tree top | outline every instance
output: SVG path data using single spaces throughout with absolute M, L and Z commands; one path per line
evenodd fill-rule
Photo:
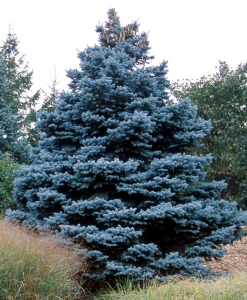
M 146 63 L 150 60 L 154 58 L 154 56 L 147 56 L 148 52 L 151 48 L 149 47 L 148 34 L 143 32 L 139 35 L 139 24 L 135 21 L 125 26 L 121 26 L 118 15 L 114 8 L 108 10 L 108 21 L 105 22 L 105 26 L 101 25 L 96 26 L 96 32 L 99 32 L 99 42 L 102 47 L 111 48 L 119 47 L 119 43 L 121 43 L 127 53 L 132 57 L 136 57 L 137 64 L 141 64 Z

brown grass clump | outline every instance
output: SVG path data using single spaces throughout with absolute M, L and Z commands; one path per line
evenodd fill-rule
M 21 299 L 25 300 L 44 299 L 76 299 L 76 293 L 79 292 L 79 288 L 75 281 L 75 277 L 77 273 L 82 272 L 81 267 L 81 262 L 79 256 L 67 246 L 60 242 L 58 239 L 51 235 L 42 236 L 26 228 L 20 228 L 4 221 L 0 221 L 0 299 Z

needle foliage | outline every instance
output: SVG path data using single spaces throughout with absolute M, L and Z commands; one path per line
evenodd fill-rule
M 22 167 L 17 173 L 15 184 L 15 198 L 19 205 L 19 210 L 8 210 L 8 219 L 26 224 L 32 227 L 45 230 L 56 229 L 59 234 L 70 238 L 76 243 L 82 242 L 87 249 L 84 259 L 91 262 L 91 268 L 83 275 L 95 280 L 123 276 L 130 276 L 135 280 L 152 279 L 162 281 L 171 276 L 185 275 L 194 276 L 199 273 L 202 277 L 210 275 L 209 269 L 203 265 L 203 259 L 220 258 L 226 253 L 221 244 L 228 244 L 245 234 L 241 227 L 246 223 L 246 213 L 236 209 L 238 204 L 216 199 L 226 184 L 220 181 L 204 182 L 206 173 L 203 169 L 213 161 L 211 155 L 199 156 L 188 149 L 192 147 L 200 147 L 202 138 L 212 130 L 211 122 L 197 117 L 197 109 L 188 99 L 184 99 L 177 104 L 172 104 L 168 97 L 167 62 L 163 61 L 157 66 L 147 66 L 153 57 L 149 55 L 150 47 L 147 32 L 139 33 L 139 24 L 135 22 L 121 27 L 116 11 L 110 8 L 107 23 L 96 27 L 100 44 L 87 48 L 78 54 L 81 69 L 68 71 L 68 76 L 71 80 L 69 92 L 61 94 L 54 113 L 41 112 L 37 127 L 41 133 L 42 139 L 32 153 L 33 165 Z

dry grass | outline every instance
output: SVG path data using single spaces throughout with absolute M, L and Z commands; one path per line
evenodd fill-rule
M 69 248 L 50 235 L 42 236 L 25 228 L 20 229 L 18 226 L 12 225 L 0 220 L 0 299 L 7 299 L 12 300 L 16 299 L 25 300 L 45 300 L 58 299 L 62 300 L 83 299 L 84 292 L 75 281 L 77 272 L 84 273 L 81 269 L 81 259 Z M 148 286 L 144 289 L 133 287 L 131 281 L 122 282 L 122 284 L 118 283 L 118 288 L 100 292 L 95 299 L 134 300 L 157 300 L 162 299 L 181 300 L 179 299 L 196 300 L 217 299 L 228 300 L 247 299 L 247 287 L 246 283 L 247 279 L 247 237 L 243 237 L 240 241 L 234 242 L 232 246 L 226 246 L 228 252 L 221 261 L 213 261 L 208 264 L 213 273 L 230 272 L 235 275 L 231 277 L 220 278 L 214 281 L 192 280 L 191 279 L 174 281 L 157 286 Z
M 102 290 L 95 300 L 145 300 L 162 300 L 166 299 L 171 300 L 219 300 L 217 299 L 226 300 L 234 300 L 247 299 L 247 287 L 246 283 L 247 279 L 247 274 L 243 274 L 230 277 L 222 277 L 214 281 L 194 280 L 190 279 L 171 281 L 167 283 L 156 286 L 149 286 L 144 289 L 132 287 L 131 282 L 126 282 L 121 285 L 119 285 L 117 291 L 110 288 L 104 292 Z
M 234 244 L 225 246 L 229 252 L 219 261 L 215 260 L 207 264 L 213 273 L 217 274 L 223 272 L 228 272 L 235 276 L 222 277 L 215 280 L 195 280 L 191 279 L 171 281 L 166 284 L 162 284 L 158 286 L 148 286 L 144 289 L 133 287 L 131 281 L 126 281 L 118 284 L 116 289 L 112 289 L 111 287 L 97 295 L 96 300 L 102 300 L 106 299 L 113 300 L 159 300 L 163 299 L 176 300 L 215 300 L 219 299 L 224 300 L 238 300 L 247 299 L 247 235 L 240 240 L 232 243 Z
M 0 299 L 19 299 L 23 300 L 48 299 L 76 299 L 75 294 L 75 288 L 78 292 L 78 287 L 73 279 L 75 275 L 81 267 L 81 263 L 79 257 L 67 247 L 53 237 L 49 236 L 41 236 L 25 228 L 20 228 L 0 220 Z

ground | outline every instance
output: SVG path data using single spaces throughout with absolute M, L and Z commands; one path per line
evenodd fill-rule
M 233 245 L 228 245 L 224 247 L 228 250 L 228 251 L 226 255 L 219 261 L 214 260 L 211 262 L 207 264 L 213 273 L 229 272 L 233 274 L 237 274 L 242 272 L 247 271 L 247 236 L 246 236 L 241 239 L 241 240 L 233 242 Z M 244 229 L 247 230 L 247 228 Z

